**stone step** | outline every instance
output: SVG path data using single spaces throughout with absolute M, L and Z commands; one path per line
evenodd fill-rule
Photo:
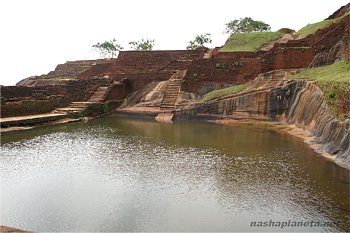
M 163 102 L 161 106 L 170 106 L 174 107 L 175 102 L 164 102 L 164 104 Z
M 69 112 L 77 111 L 81 111 L 85 109 L 86 108 L 76 108 L 68 107 L 66 108 L 57 108 L 53 111 Z
M 169 109 L 173 110 L 174 108 L 174 106 L 169 107 L 165 107 L 161 106 L 160 109 L 163 110 L 171 110 Z
M 170 89 L 168 89 L 166 93 L 169 93 L 174 92 L 172 93 L 177 92 L 175 93 L 179 92 L 179 88 L 175 89 L 168 90 Z
M 163 104 L 162 103 L 161 108 L 174 108 L 174 105 L 167 104 Z
M 167 102 L 162 102 L 161 105 L 173 105 L 175 103 L 171 101 L 170 102 L 166 101 Z
M 167 99 L 162 102 L 163 103 L 172 103 L 176 102 L 176 99 L 174 98 L 172 99 Z
M 175 102 L 177 98 L 175 97 L 173 98 L 164 98 L 162 102 Z
M 89 99 L 89 102 L 102 102 L 106 97 L 110 87 L 98 87 L 94 93 Z
M 83 104 L 87 104 L 89 105 L 93 104 L 97 104 L 98 102 L 91 101 L 88 101 L 84 102 L 71 102 L 71 104 L 81 104 L 79 103 Z
M 180 71 L 175 74 L 170 79 L 166 88 L 160 107 L 161 110 L 174 110 L 175 108 L 175 104 L 176 102 L 181 89 L 182 84 L 185 73 Z
M 160 105 L 162 106 L 174 106 L 174 103 L 176 102 L 165 102 Z
M 90 105 L 85 105 L 87 104 L 83 105 L 69 105 L 68 108 L 86 108 Z

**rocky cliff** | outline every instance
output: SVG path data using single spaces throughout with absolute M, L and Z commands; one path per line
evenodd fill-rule
M 312 83 L 307 81 L 297 81 L 297 87 L 292 96 L 291 105 L 287 108 L 286 115 L 286 121 L 289 123 L 310 131 L 316 138 L 310 142 L 313 144 L 318 144 L 316 150 L 321 153 L 327 153 L 333 155 L 333 159 L 340 165 L 350 169 L 350 120 L 340 121 L 334 118 L 330 112 L 322 93 L 321 89 Z

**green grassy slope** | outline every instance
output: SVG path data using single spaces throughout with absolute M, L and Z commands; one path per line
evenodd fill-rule
M 252 32 L 250 33 L 236 33 L 231 35 L 231 36 L 220 51 L 221 52 L 247 51 L 256 51 L 269 42 L 276 40 L 282 37 L 283 33 L 279 32 Z
M 301 38 L 303 38 L 309 35 L 313 34 L 318 30 L 327 27 L 335 22 L 337 20 L 323 20 L 325 21 L 316 22 L 318 23 L 309 24 L 299 30 L 297 33 Z
M 348 101 L 350 90 L 350 64 L 343 61 L 341 61 L 336 63 L 326 66 L 316 68 L 304 69 L 291 76 L 291 79 L 303 79 L 315 81 L 315 84 L 320 87 L 324 94 L 324 97 L 333 115 L 339 119 L 344 120 L 342 119 L 350 118 L 350 113 L 348 110 Z
M 243 84 L 239 85 L 236 85 L 229 87 L 212 91 L 206 94 L 202 97 L 202 102 L 217 98 L 227 95 L 232 94 L 234 94 L 242 91 L 245 90 L 245 85 Z
M 350 80 L 350 64 L 345 62 L 346 61 L 342 61 L 326 66 L 321 67 L 306 69 L 302 69 L 292 76 L 292 79 L 305 79 L 317 81 L 330 82 L 349 82 Z
M 329 26 L 334 23 L 338 22 L 340 20 L 345 17 L 349 17 L 350 13 L 350 9 L 348 9 L 348 11 L 342 16 L 338 18 L 329 20 L 325 20 L 311 24 L 309 24 L 299 30 L 296 34 L 300 36 L 302 38 L 315 33 L 318 30 Z

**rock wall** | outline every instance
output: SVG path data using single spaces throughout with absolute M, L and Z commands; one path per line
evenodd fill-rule
M 327 18 L 327 20 L 330 19 L 334 19 L 342 16 L 347 12 L 350 7 L 350 3 L 347 4 L 343 6 L 339 9 L 336 11 L 331 15 Z
M 191 65 L 188 69 L 182 85 L 182 91 L 197 93 L 202 94 L 206 93 L 215 89 L 219 89 L 234 84 L 245 83 L 251 80 L 258 75 L 261 71 L 261 62 L 259 58 L 239 58 L 235 59 L 219 58 L 212 58 L 208 59 L 202 59 L 194 60 Z
M 79 74 L 92 67 L 94 64 L 98 64 L 102 63 L 109 62 L 109 59 L 102 59 L 98 60 L 87 60 L 69 61 L 65 62 L 67 63 L 57 65 L 54 71 L 50 71 L 47 75 L 35 76 L 24 79 L 17 83 L 16 86 L 43 86 L 47 85 L 66 84 L 70 80 L 75 79 Z
M 96 64 L 87 70 L 78 75 L 78 79 L 83 80 L 93 77 L 108 77 L 116 81 L 127 79 L 131 87 L 130 91 L 133 92 L 139 90 L 148 84 L 154 82 L 158 82 L 167 80 L 172 76 L 175 71 L 180 70 L 188 69 L 194 59 L 201 59 L 207 49 L 200 49 L 196 50 L 186 50 L 152 51 L 121 51 L 118 56 L 118 60 L 112 60 L 108 62 Z
M 320 88 L 310 82 L 304 81 L 296 81 L 292 80 L 276 83 L 275 79 L 272 84 L 260 89 L 253 88 L 243 92 L 204 103 L 195 104 L 184 107 L 176 112 L 176 118 L 182 118 L 189 119 L 193 118 L 216 119 L 220 118 L 229 119 L 247 119 L 277 121 L 285 121 L 290 124 L 293 124 L 308 131 L 315 136 L 315 140 L 311 143 L 321 144 L 316 150 L 321 153 L 325 152 L 331 154 L 336 163 L 350 169 L 350 119 L 342 122 L 334 118 L 331 114 L 327 106 Z M 252 83 L 251 87 L 256 86 Z
M 49 73 L 45 76 L 49 78 L 52 77 L 74 77 L 78 74 L 88 69 L 94 64 L 98 61 L 96 60 L 80 60 L 76 61 L 67 61 L 66 63 L 57 65 L 54 71 L 49 72 Z
M 350 61 L 350 47 L 349 43 L 350 33 L 350 16 L 348 16 L 343 18 L 340 22 L 332 27 L 328 30 L 321 30 L 317 33 L 322 34 L 317 41 L 316 40 L 313 44 L 314 49 L 318 51 L 310 65 L 312 67 L 317 67 L 331 64 L 339 60 L 343 60 Z
M 314 56 L 314 52 L 311 48 L 305 47 L 279 47 L 277 46 L 265 54 L 261 56 L 262 62 L 262 72 L 266 72 L 274 70 L 286 69 L 307 68 L 312 61 Z
M 349 43 L 349 20 L 349 15 L 328 27 L 319 30 L 314 34 L 307 36 L 309 37 L 294 40 L 290 40 L 284 43 L 275 43 L 272 49 L 268 51 L 246 52 L 217 52 L 213 53 L 211 58 L 194 60 L 189 67 L 182 90 L 188 92 L 193 92 L 199 94 L 203 94 L 212 90 L 235 84 L 246 83 L 256 77 L 257 74 L 274 70 L 304 68 L 311 66 L 318 66 L 331 64 L 340 59 L 350 60 Z M 243 66 L 235 66 L 235 64 L 243 64 Z
M 204 49 L 188 50 L 169 50 L 147 51 L 122 51 L 119 53 L 118 60 L 121 62 L 127 63 L 128 62 L 141 64 L 143 60 L 147 65 L 148 62 L 160 64 L 165 64 L 171 61 L 176 60 L 188 60 L 201 59 L 206 51 L 208 49 L 202 48 Z
M 163 51 L 123 51 L 119 52 L 118 59 L 107 64 L 97 64 L 90 69 L 78 75 L 78 79 L 84 79 L 96 76 L 104 76 L 106 75 L 112 78 L 116 78 L 120 74 L 152 73 L 163 71 L 171 71 L 180 70 L 186 68 L 190 65 L 192 60 L 202 58 L 205 50 L 165 50 Z
M 193 92 L 199 94 L 204 94 L 215 89 L 223 88 L 230 85 L 246 83 L 252 80 L 260 73 L 274 70 L 289 69 L 304 68 L 308 67 L 313 60 L 315 53 L 310 47 L 282 47 L 278 43 L 274 48 L 267 52 L 260 51 L 258 52 L 236 52 L 228 53 L 218 52 L 213 58 L 197 60 L 193 61 L 189 68 L 182 87 L 182 90 L 188 92 Z
M 317 150 L 321 153 L 325 152 L 335 156 L 335 162 L 342 166 L 346 167 L 350 170 L 350 120 L 340 121 L 334 118 L 331 114 L 327 106 L 320 88 L 310 82 L 300 81 L 298 83 L 298 87 L 293 94 L 292 104 L 288 109 L 286 113 L 286 119 L 288 123 L 297 125 L 297 126 L 310 131 L 315 137 L 315 139 L 312 143 L 320 144 Z
M 1 117 L 6 117 L 28 115 L 46 113 L 51 111 L 58 107 L 63 107 L 74 101 L 80 101 L 88 99 L 93 93 L 99 85 L 106 85 L 112 81 L 105 79 L 91 79 L 89 80 L 80 80 L 82 81 L 71 80 L 64 84 L 60 85 L 32 86 L 1 86 Z

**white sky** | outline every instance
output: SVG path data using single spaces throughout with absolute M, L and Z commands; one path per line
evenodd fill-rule
M 213 42 L 210 47 L 221 46 L 228 37 L 223 32 L 228 21 L 239 18 L 249 16 L 256 20 L 261 20 L 271 25 L 273 31 L 285 27 L 297 30 L 309 23 L 320 21 L 326 18 L 343 5 L 347 4 L 350 0 L 291 0 L 287 1 L 275 0 L 172 0 L 14 0 L 0 0 L 0 85 L 13 85 L 20 80 L 27 77 L 47 73 L 55 68 L 55 66 L 68 60 L 95 59 L 99 58 L 99 54 L 92 50 L 91 45 L 115 38 L 127 50 L 129 41 L 145 39 L 155 39 L 155 50 L 172 49 L 185 49 L 189 41 L 194 39 L 197 34 L 211 33 Z

